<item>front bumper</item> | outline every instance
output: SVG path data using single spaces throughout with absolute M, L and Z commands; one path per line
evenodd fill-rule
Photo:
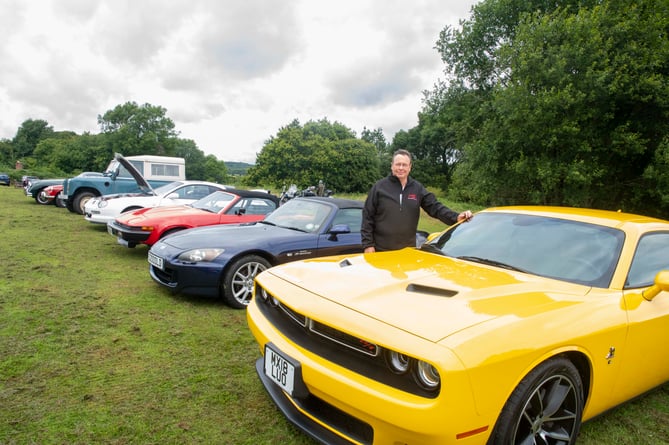
M 113 236 L 130 244 L 137 244 L 145 242 L 148 239 L 152 232 L 143 230 L 136 228 L 125 226 L 114 221 L 107 223 L 108 233 Z
M 295 343 L 268 320 L 255 297 L 247 309 L 248 325 L 262 352 L 268 343 L 275 345 L 282 353 L 300 365 L 303 382 L 308 391 L 308 397 L 293 397 L 284 392 L 263 373 L 262 359 L 256 367 L 262 381 L 273 400 L 285 416 L 305 433 L 325 443 L 335 443 L 369 445 L 387 444 L 438 445 L 449 444 L 468 445 L 485 443 L 495 419 L 482 417 L 478 414 L 473 401 L 466 371 L 453 369 L 448 375 L 448 379 L 440 397 L 428 399 L 385 385 L 325 359 L 310 347 L 306 349 Z M 334 304 L 325 314 L 338 310 Z M 331 435 L 337 436 L 337 441 L 330 440 Z M 358 316 L 347 311 L 345 316 Z
M 220 286 L 223 269 L 220 264 L 211 262 L 207 263 L 177 263 L 163 258 L 162 264 L 162 268 L 150 263 L 149 272 L 152 279 L 157 283 L 167 288 L 173 292 L 183 294 L 218 298 L 220 295 Z M 149 256 L 154 255 L 150 250 Z
M 91 212 L 86 211 L 84 215 L 85 219 L 86 220 L 92 223 L 99 224 L 107 224 L 115 220 L 115 217 L 102 215 L 99 211 L 89 211 Z

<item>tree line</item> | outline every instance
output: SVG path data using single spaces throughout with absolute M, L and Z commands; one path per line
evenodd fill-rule
M 109 110 L 97 118 L 100 129 L 98 134 L 85 133 L 80 135 L 70 131 L 56 131 L 43 119 L 28 119 L 22 123 L 13 139 L 0 141 L 0 167 L 6 169 L 13 168 L 16 162 L 20 161 L 26 174 L 47 178 L 66 177 L 85 171 L 103 171 L 116 153 L 121 153 L 125 156 L 142 155 L 153 155 L 183 157 L 186 161 L 186 178 L 207 180 L 224 184 L 229 178 L 224 161 L 218 160 L 214 155 L 206 155 L 197 146 L 193 140 L 180 138 L 172 120 L 166 116 L 166 108 L 149 104 L 138 105 L 134 102 L 127 102 Z
M 247 184 L 279 188 L 292 183 L 304 188 L 321 180 L 337 192 L 365 193 L 375 180 L 389 173 L 391 152 L 402 147 L 414 154 L 413 176 L 428 186 L 442 189 L 450 198 L 485 205 L 528 204 L 578 206 L 628 211 L 669 217 L 669 0 L 555 0 L 483 0 L 472 8 L 470 16 L 457 27 L 445 26 L 434 45 L 444 64 L 443 76 L 424 95 L 416 127 L 396 133 L 388 144 L 381 129 L 364 129 L 359 137 L 342 123 L 319 120 L 289 122 L 266 140 L 243 180 Z M 187 157 L 187 165 L 199 171 L 188 176 L 211 179 L 210 166 L 218 170 L 223 162 L 205 156 L 192 141 L 179 139 L 163 108 L 127 103 L 98 118 L 102 130 L 100 135 L 55 133 L 42 140 L 42 132 L 50 132 L 44 121 L 26 121 L 12 141 L 0 141 L 0 162 L 22 156 L 63 169 L 99 169 L 116 149 L 126 154 L 166 154 Z

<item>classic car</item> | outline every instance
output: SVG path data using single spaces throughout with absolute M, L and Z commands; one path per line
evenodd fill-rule
M 51 203 L 51 201 L 43 201 L 44 198 L 41 196 L 41 192 L 47 187 L 57 185 L 62 186 L 65 179 L 36 179 L 30 181 L 25 190 L 27 197 L 32 198 L 39 204 L 46 205 Z M 87 177 L 102 176 L 102 173 L 94 172 L 83 172 L 76 176 L 79 177 Z
M 185 181 L 175 181 L 154 189 L 149 186 L 145 193 L 133 193 L 106 195 L 92 198 L 85 203 L 84 210 L 85 219 L 91 223 L 106 224 L 125 212 L 142 208 L 148 208 L 189 204 L 219 190 L 225 190 L 226 186 L 215 183 L 202 181 Z
M 325 443 L 354 444 L 575 444 L 582 422 L 668 381 L 669 373 L 669 221 L 612 211 L 550 207 L 499 207 L 478 212 L 470 222 L 459 223 L 434 236 L 419 249 L 331 257 L 294 262 L 267 269 L 256 276 L 253 299 L 247 308 L 247 321 L 261 351 L 255 369 L 271 397 L 285 415 L 307 434 Z
M 51 202 L 42 202 L 41 192 L 47 187 L 55 185 L 59 185 L 62 186 L 64 179 L 38 179 L 36 180 L 30 181 L 27 187 L 25 187 L 25 192 L 27 197 L 34 199 L 36 203 L 45 205 Z
M 0 184 L 7 185 L 5 186 L 10 186 L 11 181 L 10 176 L 6 173 L 0 173 Z
M 256 274 L 274 265 L 296 260 L 327 255 L 362 252 L 360 229 L 362 217 L 362 203 L 358 201 L 332 198 L 296 198 L 282 205 L 263 220 L 253 224 L 233 226 L 215 226 L 192 229 L 164 238 L 152 246 L 148 253 L 151 277 L 158 283 L 178 293 L 220 297 L 230 306 L 237 308 L 246 308 L 251 297 L 253 281 Z
M 107 223 L 108 232 L 113 236 L 117 237 L 118 243 L 126 247 L 132 248 L 140 244 L 152 245 L 163 237 L 181 230 L 197 227 L 221 224 L 238 224 L 259 221 L 278 207 L 279 203 L 278 197 L 267 193 L 228 188 L 226 191 L 218 191 L 190 204 L 175 206 L 148 208 L 144 208 L 124 213 L 114 220 Z
M 57 207 L 64 208 L 66 204 L 58 197 L 61 195 L 63 188 L 63 184 L 56 184 L 58 185 L 53 185 L 43 188 L 38 197 L 37 202 L 41 204 L 49 204 L 54 203 Z

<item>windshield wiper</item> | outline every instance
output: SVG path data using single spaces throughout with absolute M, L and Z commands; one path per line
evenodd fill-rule
M 276 226 L 276 224 L 272 222 L 264 220 L 260 220 L 259 222 L 258 220 L 258 223 L 265 224 L 273 226 Z
M 420 250 L 426 251 L 432 253 L 438 254 L 443 256 L 445 255 L 443 251 L 430 243 L 424 243 L 420 248 Z
M 509 264 L 494 260 L 480 257 L 472 256 L 459 256 L 456 258 L 460 259 L 479 263 L 493 266 L 500 267 L 505 269 L 510 270 L 526 273 L 528 273 L 528 271 Z
M 309 233 L 307 230 L 291 226 L 279 226 L 286 229 L 302 232 L 305 233 Z

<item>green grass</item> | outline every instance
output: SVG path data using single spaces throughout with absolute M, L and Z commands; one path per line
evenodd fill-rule
M 259 351 L 247 328 L 244 311 L 232 310 L 218 300 L 175 296 L 153 283 L 147 273 L 146 248 L 125 249 L 101 228 L 64 209 L 38 205 L 14 188 L 0 188 L 0 243 L 3 255 L 0 273 L 0 444 L 315 444 L 285 420 L 265 394 L 253 367 Z M 584 425 L 580 444 L 669 444 L 668 385 Z M 429 231 L 442 229 L 441 223 L 425 219 L 420 226 Z M 448 203 L 456 210 L 466 209 L 457 203 Z

